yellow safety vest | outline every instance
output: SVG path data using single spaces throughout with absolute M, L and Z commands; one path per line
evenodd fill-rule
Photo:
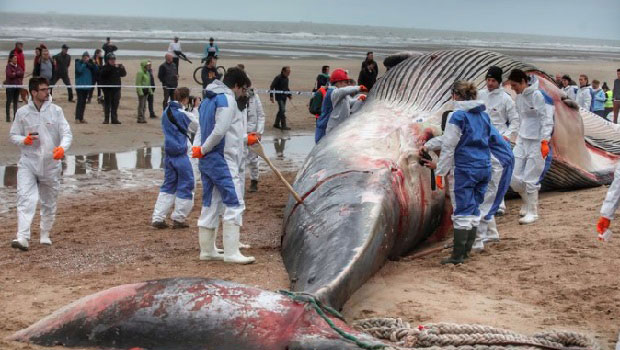
M 606 100 L 604 106 L 606 108 L 613 108 L 613 92 L 611 89 L 606 92 Z

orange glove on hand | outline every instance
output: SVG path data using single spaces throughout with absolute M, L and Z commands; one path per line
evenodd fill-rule
M 359 91 L 362 92 L 367 92 L 369 91 L 367 87 L 363 85 L 359 85 Z
M 367 97 L 367 95 L 360 95 L 358 98 L 359 101 L 365 101 Z
M 202 158 L 202 150 L 200 146 L 193 146 L 192 149 L 192 158 Z
M 64 148 L 60 147 L 57 147 L 53 149 L 53 159 L 56 160 L 61 160 L 63 157 L 64 159 Z
M 545 159 L 547 156 L 549 152 L 549 147 L 548 142 L 547 140 L 543 140 L 541 143 L 541 149 L 542 157 Z
M 251 146 L 259 142 L 259 138 L 257 133 L 251 132 L 253 133 L 249 133 L 247 137 L 247 142 L 248 146 Z
M 602 234 L 609 228 L 610 224 L 610 219 L 604 217 L 600 217 L 597 223 L 597 232 L 601 234 Z
M 34 136 L 29 133 L 26 137 L 23 142 L 26 145 L 32 145 L 34 140 L 36 139 Z
M 435 180 L 437 188 L 442 189 L 444 188 L 443 183 L 442 176 L 436 176 Z

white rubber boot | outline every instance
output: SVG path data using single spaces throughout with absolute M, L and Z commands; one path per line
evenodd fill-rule
M 487 222 L 487 227 L 486 236 L 484 240 L 484 243 L 488 243 L 499 242 L 500 240 L 494 216 L 492 219 Z
M 17 249 L 19 249 L 23 251 L 28 251 L 29 249 L 29 243 L 27 239 L 23 238 L 16 238 L 18 239 L 14 239 L 11 243 L 11 247 Z
M 519 194 L 522 200 L 522 204 L 519 213 L 520 216 L 523 217 L 527 214 L 527 210 L 528 206 L 527 204 L 528 196 L 526 192 L 519 193 Z
M 476 237 L 472 247 L 472 252 L 476 253 L 480 252 L 485 249 L 484 248 L 484 242 L 486 238 L 488 225 L 486 220 L 482 219 L 480 223 L 476 232 Z
M 216 230 L 203 227 L 199 227 L 199 236 L 200 254 L 199 259 L 205 261 L 214 261 L 212 260 L 220 261 L 224 260 L 224 255 L 218 252 L 215 246 L 215 240 Z
M 52 245 L 52 242 L 49 236 L 49 232 L 41 232 L 40 237 L 40 244 L 50 246 Z
M 240 226 L 234 224 L 234 223 L 225 221 L 223 225 L 224 258 L 224 262 L 243 264 L 250 264 L 254 262 L 256 258 L 249 256 L 248 258 L 240 253 L 239 248 Z
M 534 192 L 526 194 L 528 198 L 527 203 L 528 203 L 526 215 L 519 220 L 519 224 L 529 224 L 533 223 L 538 220 L 537 208 L 538 198 L 538 192 Z

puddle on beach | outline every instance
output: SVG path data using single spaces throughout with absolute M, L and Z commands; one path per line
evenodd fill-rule
M 159 186 L 163 178 L 163 147 L 143 147 L 132 151 L 83 155 L 67 155 L 63 161 L 63 177 L 61 194 L 65 193 L 74 194 L 86 194 L 107 189 L 109 190 Z M 264 136 L 262 142 L 266 154 L 272 161 L 276 167 L 282 171 L 297 171 L 314 145 L 314 136 L 307 134 L 295 134 L 284 133 Z M 16 198 L 16 187 L 17 165 L 13 164 L 0 166 L 0 214 L 15 208 Z M 265 163 L 261 162 L 261 173 L 271 171 Z

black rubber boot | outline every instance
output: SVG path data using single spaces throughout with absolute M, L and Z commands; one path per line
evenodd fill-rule
M 459 264 L 463 263 L 464 259 L 464 255 L 466 247 L 468 236 L 469 231 L 460 229 L 454 229 L 454 242 L 453 249 L 452 253 L 450 257 L 441 261 L 441 264 Z
M 464 254 L 464 259 L 468 259 L 474 243 L 475 241 L 477 231 L 477 227 L 473 227 L 473 228 L 467 231 L 468 233 Z
M 257 192 L 258 190 L 258 181 L 256 180 L 251 180 L 251 183 L 248 192 Z

